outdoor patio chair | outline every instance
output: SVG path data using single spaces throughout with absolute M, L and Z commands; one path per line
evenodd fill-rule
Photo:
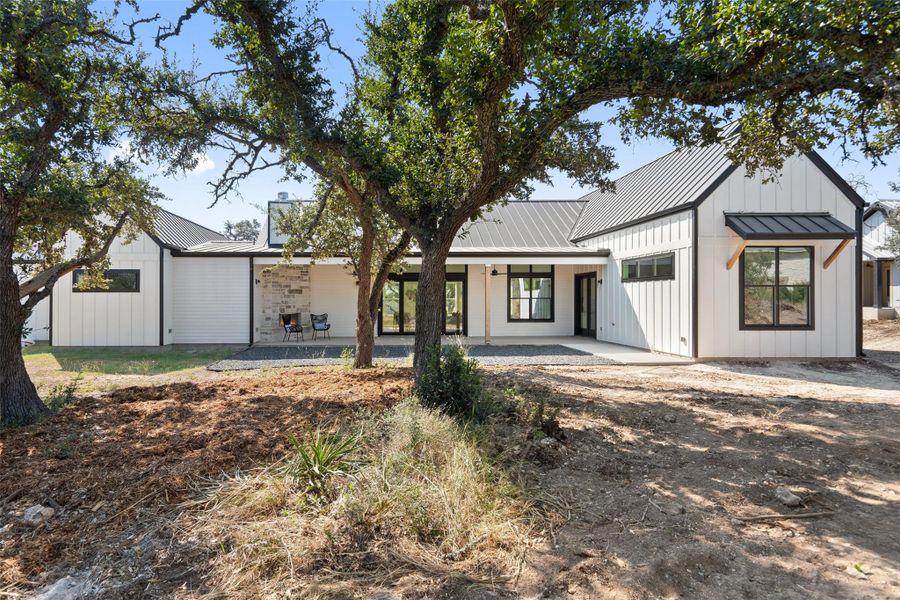
M 327 322 L 329 314 L 325 313 L 320 315 L 310 314 L 312 328 L 314 339 L 317 339 L 318 333 L 322 332 L 325 338 L 330 339 L 330 324 Z
M 280 321 L 285 333 L 282 341 L 289 341 L 290 335 L 296 334 L 298 342 L 304 340 L 303 326 L 300 323 L 300 315 L 298 314 L 283 314 L 279 315 Z

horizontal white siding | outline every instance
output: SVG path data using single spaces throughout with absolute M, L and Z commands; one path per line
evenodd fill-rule
M 587 240 L 582 245 L 595 248 L 607 248 L 611 253 L 606 268 L 601 268 L 598 298 L 598 340 L 690 357 L 692 353 L 691 301 L 692 291 L 692 213 L 688 210 Z M 675 279 L 668 280 L 622 282 L 621 275 L 622 260 L 665 253 L 675 253 Z
M 747 179 L 744 168 L 739 168 L 698 208 L 699 238 L 699 354 L 701 358 L 724 357 L 772 358 L 779 357 L 852 357 L 856 352 L 855 239 L 850 243 L 828 270 L 823 269 L 822 264 L 838 244 L 838 240 L 791 242 L 780 245 L 801 245 L 814 247 L 814 331 L 740 331 L 739 326 L 739 262 L 729 271 L 725 265 L 740 243 L 741 239 L 725 226 L 723 212 L 728 211 L 763 212 L 828 212 L 850 227 L 855 228 L 855 207 L 820 170 L 805 157 L 797 157 L 786 162 L 784 170 L 777 181 L 764 183 L 759 175 Z M 778 244 L 755 241 L 752 245 L 769 246 Z
M 54 346 L 150 346 L 159 344 L 159 247 L 148 235 L 142 234 L 129 245 L 116 239 L 110 249 L 110 269 L 137 269 L 140 273 L 140 292 L 74 292 L 72 285 L 72 273 L 62 277 L 54 287 L 53 296 L 52 338 Z M 71 233 L 67 238 L 67 254 L 72 255 L 80 244 L 79 238 Z
M 340 265 L 311 265 L 310 270 L 310 312 L 316 314 L 328 313 L 331 328 L 329 333 L 336 337 L 355 337 L 356 317 L 357 289 L 356 280 L 348 270 Z
M 244 258 L 175 257 L 173 263 L 173 343 L 248 343 L 250 329 L 249 260 Z

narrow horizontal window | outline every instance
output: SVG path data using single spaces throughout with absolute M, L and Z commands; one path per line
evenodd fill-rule
M 79 285 L 87 274 L 86 270 L 80 269 L 73 272 L 73 292 L 90 292 L 94 293 L 111 292 L 140 292 L 140 271 L 137 269 L 109 269 L 104 272 L 104 278 L 107 283 L 105 287 L 80 287 Z
M 674 253 L 664 254 L 625 260 L 622 261 L 622 282 L 655 280 L 674 279 L 675 275 L 674 268 Z

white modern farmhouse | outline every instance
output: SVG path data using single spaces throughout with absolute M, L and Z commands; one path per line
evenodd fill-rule
M 862 242 L 863 253 L 862 274 L 863 296 L 863 319 L 891 319 L 898 318 L 900 311 L 900 266 L 892 254 L 882 247 L 889 237 L 889 224 L 887 218 L 893 211 L 900 211 L 900 200 L 883 200 L 872 203 L 866 210 L 863 217 Z
M 863 200 L 815 153 L 789 159 L 777 180 L 768 183 L 730 162 L 722 145 L 674 151 L 616 180 L 615 193 L 594 192 L 578 200 L 514 202 L 498 207 L 458 238 L 448 259 L 444 327 L 446 334 L 471 336 L 475 342 L 504 336 L 578 336 L 692 358 L 854 357 L 861 351 L 861 285 Z M 356 283 L 339 258 L 310 265 L 309 255 L 297 254 L 291 266 L 280 266 L 282 241 L 276 224 L 285 199 L 270 203 L 267 229 L 256 243 L 230 241 L 213 231 L 162 210 L 155 231 L 126 246 L 113 246 L 109 290 L 82 291 L 72 287 L 79 274 L 60 279 L 47 306 L 31 320 L 35 331 L 47 326 L 47 336 L 56 346 L 96 346 L 282 342 L 286 320 L 308 326 L 310 314 L 327 313 L 333 337 L 354 336 Z M 385 288 L 378 326 L 378 336 L 410 335 L 416 328 L 417 257 L 413 253 L 404 272 L 393 275 Z

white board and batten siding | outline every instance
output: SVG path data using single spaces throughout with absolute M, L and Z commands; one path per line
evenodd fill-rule
M 137 269 L 139 273 L 139 292 L 81 292 L 73 290 L 72 273 L 62 277 L 54 287 L 52 307 L 52 338 L 54 346 L 155 346 L 159 344 L 159 247 L 147 234 L 142 234 L 130 244 L 124 244 L 118 239 L 113 242 L 109 252 L 111 269 Z M 80 239 L 75 234 L 68 234 L 67 243 L 70 255 L 80 244 Z
M 248 343 L 250 333 L 250 271 L 249 260 L 245 257 L 176 257 L 173 261 L 172 311 L 173 343 L 181 344 L 190 343 L 204 344 L 213 343 Z
M 658 352 L 687 356 L 692 354 L 692 330 L 691 323 L 693 218 L 690 209 L 586 240 L 582 245 L 595 248 L 605 248 L 611 250 L 607 265 L 598 272 L 603 283 L 599 285 L 598 300 L 597 338 L 603 341 L 652 350 Z M 667 253 L 674 253 L 674 279 L 623 282 L 621 272 L 623 260 Z
M 49 310 L 50 302 L 49 298 L 44 298 L 34 308 L 26 323 L 26 327 L 29 331 L 27 335 L 28 339 L 35 341 L 45 341 L 49 340 L 49 333 L 50 319 Z
M 748 179 L 743 168 L 736 169 L 698 208 L 698 355 L 703 358 L 854 357 L 856 353 L 855 238 L 828 269 L 823 269 L 823 262 L 839 244 L 840 240 L 821 240 L 778 242 L 753 241 L 750 246 L 812 246 L 814 250 L 813 285 L 814 330 L 760 331 L 740 330 L 739 297 L 739 262 L 729 271 L 725 265 L 742 241 L 725 223 L 723 212 L 828 212 L 850 228 L 855 228 L 856 207 L 808 158 L 801 156 L 787 161 L 777 181 L 765 182 L 760 174 Z

